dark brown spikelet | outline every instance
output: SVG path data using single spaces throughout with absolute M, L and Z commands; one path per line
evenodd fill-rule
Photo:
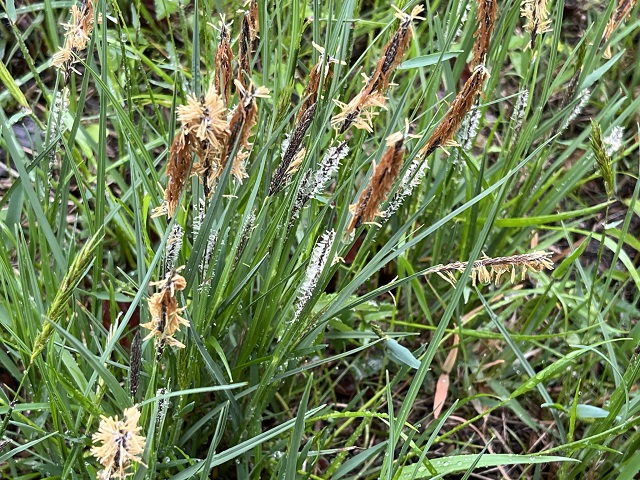
M 135 400 L 139 385 L 141 369 L 141 358 L 142 354 L 141 349 L 141 337 L 139 329 L 134 336 L 131 346 L 130 357 L 129 387 L 131 397 Z
M 229 31 L 223 17 L 220 23 L 220 41 L 215 54 L 215 69 L 214 84 L 217 90 L 223 97 L 225 101 L 225 105 L 229 106 L 230 100 L 232 77 L 232 67 L 231 63 L 233 58 L 233 54 L 231 49 L 230 42 Z
M 242 20 L 238 51 L 238 62 L 237 79 L 244 88 L 247 88 L 249 83 L 246 75 L 250 75 L 250 60 L 251 38 L 250 16 L 249 12 L 245 12 Z
M 250 44 L 251 52 L 256 51 L 258 44 L 259 22 L 258 13 L 258 9 L 257 0 L 251 0 L 249 5 L 248 14 L 248 19 L 250 31 Z
M 401 168 L 404 156 L 404 141 L 405 137 L 403 132 L 397 132 L 386 138 L 387 148 L 381 160 L 379 165 L 374 166 L 374 171 L 369 183 L 360 196 L 357 203 L 350 206 L 350 211 L 353 216 L 347 228 L 347 233 L 351 233 L 357 228 L 364 223 L 373 221 L 376 216 L 380 214 L 379 209 L 381 203 L 385 200 L 391 189 L 394 182 L 397 178 Z
M 472 69 L 479 65 L 485 65 L 487 55 L 489 50 L 492 33 L 494 27 L 497 8 L 497 0 L 479 0 L 478 12 L 476 20 L 477 28 L 474 36 L 475 40 L 473 48 L 473 57 L 471 63 Z
M 322 87 L 324 89 L 332 77 L 332 72 L 331 68 L 332 64 L 338 63 L 345 65 L 346 63 L 331 57 L 326 57 L 324 48 L 312 42 L 313 47 L 321 54 L 317 62 L 312 68 L 309 74 L 309 78 L 303 94 L 304 101 L 299 110 L 296 118 L 296 122 L 300 121 L 304 114 L 317 100 L 317 95 L 320 88 L 320 83 L 324 74 L 324 79 Z
M 174 140 L 170 148 L 170 156 L 167 168 L 167 186 L 164 193 L 164 199 L 166 204 L 167 216 L 172 217 L 177 208 L 180 200 L 180 196 L 187 180 L 191 164 L 191 151 L 188 145 L 187 138 L 184 128 L 181 128 Z
M 420 19 L 419 14 L 423 11 L 423 7 L 419 5 L 413 8 L 410 15 L 398 10 L 396 17 L 400 19 L 400 26 L 386 45 L 373 73 L 367 80 L 360 92 L 347 104 L 338 103 L 342 110 L 340 114 L 333 117 L 331 121 L 332 125 L 338 129 L 339 133 L 344 133 L 353 123 L 357 128 L 372 131 L 371 121 L 374 115 L 370 109 L 374 107 L 384 107 L 385 101 L 383 94 L 388 88 L 391 75 L 395 70 L 404 56 L 411 40 L 412 36 L 411 26 L 414 19 Z
M 317 95 L 318 89 L 319 91 L 322 63 L 322 58 L 312 69 L 309 75 L 309 80 L 303 94 L 304 101 L 298 112 L 295 122 L 299 122 L 309 108 L 316 103 Z
M 630 14 L 635 5 L 637 0 L 620 0 L 612 16 L 606 26 L 602 41 L 601 46 L 607 41 L 615 30 Z M 608 46 L 604 53 L 604 58 L 611 58 L 611 46 Z
M 307 109 L 298 123 L 294 131 L 289 140 L 289 143 L 283 155 L 282 160 L 272 178 L 269 191 L 269 195 L 273 195 L 279 192 L 284 186 L 286 182 L 287 173 L 291 164 L 298 154 L 305 135 L 313 120 L 316 108 L 316 102 L 312 106 Z
M 400 20 L 399 27 L 385 47 L 382 56 L 377 63 L 376 68 L 368 83 L 365 87 L 370 92 L 376 91 L 382 94 L 388 88 L 390 76 L 400 63 L 408 47 L 412 37 L 412 22 L 423 10 L 423 6 L 417 6 L 412 10 L 411 14 L 405 14 L 399 11 L 396 15 Z
M 257 121 L 258 110 L 256 98 L 269 98 L 267 87 L 260 87 L 256 89 L 255 85 L 250 85 L 249 90 L 245 90 L 239 83 L 236 83 L 236 88 L 239 94 L 240 100 L 238 104 L 234 110 L 230 120 L 230 134 L 223 150 L 222 159 L 218 168 L 214 174 L 214 178 L 219 178 L 227 164 L 230 155 L 237 143 L 238 147 L 233 162 L 231 173 L 240 181 L 247 176 L 244 166 L 244 161 L 249 155 L 248 151 L 251 146 L 249 139 L 252 134 L 252 130 Z
M 449 145 L 453 137 L 464 117 L 471 108 L 476 97 L 481 91 L 484 81 L 488 78 L 489 74 L 484 66 L 480 64 L 473 72 L 461 90 L 452 102 L 448 110 L 423 148 L 420 150 L 419 155 L 424 158 L 428 156 L 438 148 Z

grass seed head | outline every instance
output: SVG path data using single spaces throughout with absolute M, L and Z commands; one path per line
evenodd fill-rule
M 297 124 L 293 133 L 288 139 L 288 143 L 283 155 L 282 160 L 272 178 L 269 191 L 269 195 L 273 195 L 279 192 L 285 186 L 288 177 L 287 172 L 299 153 L 303 139 L 308 129 L 312 124 L 317 104 L 314 103 L 304 114 L 300 121 Z
M 552 253 L 544 251 L 536 251 L 528 254 L 521 254 L 505 257 L 501 257 L 491 258 L 484 255 L 482 259 L 474 261 L 471 273 L 472 283 L 475 287 L 478 281 L 485 285 L 489 284 L 493 282 L 497 287 L 500 283 L 501 277 L 506 273 L 510 273 L 511 284 L 517 282 L 517 274 L 520 270 L 520 281 L 524 280 L 528 271 L 539 272 L 546 269 L 552 270 L 554 265 L 551 259 Z M 468 262 L 454 262 L 446 265 L 438 265 L 430 268 L 425 271 L 424 275 L 437 274 L 454 287 L 457 281 L 452 272 L 464 272 L 468 266 Z
M 152 295 L 148 301 L 148 305 L 151 316 L 151 321 L 140 325 L 151 331 L 144 339 L 145 341 L 155 336 L 157 341 L 156 347 L 159 352 L 167 345 L 179 348 L 186 347 L 174 337 L 181 325 L 189 326 L 189 322 L 179 315 L 184 309 L 178 307 L 178 303 L 174 292 L 186 289 L 186 280 L 174 270 L 168 273 L 164 279 L 158 282 L 152 282 L 151 285 L 157 285 L 159 291 Z
M 96 457 L 103 467 L 99 474 L 99 479 L 123 479 L 129 475 L 128 470 L 132 462 L 141 463 L 141 455 L 144 450 L 146 441 L 144 436 L 139 435 L 141 428 L 138 424 L 140 413 L 136 406 L 125 409 L 122 420 L 117 417 L 110 417 L 102 416 L 97 432 L 92 435 L 93 445 L 91 449 L 91 454 Z
M 71 8 L 71 23 L 63 25 L 66 32 L 64 47 L 53 56 L 52 61 L 52 65 L 62 70 L 64 75 L 64 83 L 67 84 L 70 73 L 73 69 L 73 65 L 76 61 L 75 55 L 85 50 L 94 26 L 94 9 L 92 0 L 84 0 L 80 7 L 74 4 Z
M 130 357 L 129 382 L 129 388 L 131 397 L 135 399 L 139 386 L 140 375 L 142 366 L 142 342 L 139 329 L 134 336 L 131 344 Z
M 534 49 L 537 35 L 551 30 L 550 27 L 551 22 L 548 18 L 547 0 L 525 0 L 522 5 L 521 12 L 522 17 L 526 18 L 525 30 L 530 33 L 531 37 L 529 48 Z
M 494 26 L 497 9 L 497 0 L 478 0 L 478 10 L 476 22 L 477 26 L 475 34 L 475 40 L 473 48 L 473 57 L 471 63 L 471 69 L 479 65 L 485 65 Z
M 257 122 L 258 110 L 256 98 L 269 98 L 269 90 L 265 87 L 256 88 L 252 83 L 246 89 L 240 82 L 236 80 L 236 88 L 238 92 L 240 100 L 232 112 L 229 127 L 230 133 L 225 143 L 219 164 L 213 173 L 213 178 L 216 179 L 221 176 L 227 164 L 229 157 L 236 145 L 238 145 L 231 169 L 231 172 L 237 180 L 241 181 L 247 177 L 244 162 L 249 155 L 249 151 L 251 146 L 249 139 L 251 137 L 253 128 Z
M 624 20 L 630 16 L 631 11 L 634 7 L 637 1 L 638 0 L 620 0 L 605 29 L 601 45 L 605 43 L 616 29 Z M 611 58 L 611 46 L 608 46 L 603 55 L 607 59 Z
M 97 247 L 102 241 L 104 237 L 101 232 L 97 232 L 94 236 L 89 239 L 75 257 L 57 289 L 56 294 L 52 302 L 47 311 L 47 319 L 44 323 L 41 331 L 34 341 L 30 362 L 32 364 L 46 346 L 48 340 L 54 332 L 53 324 L 61 320 L 65 315 L 68 303 L 78 285 L 82 280 L 95 259 L 94 252 Z
M 451 141 L 455 133 L 458 129 L 462 121 L 471 108 L 476 97 L 481 92 L 484 81 L 489 77 L 488 71 L 482 64 L 474 69 L 472 74 L 450 105 L 446 113 L 425 145 L 420 151 L 420 156 L 424 158 L 428 156 L 439 147 L 444 147 L 451 145 Z
M 377 107 L 385 107 L 384 93 L 389 86 L 390 77 L 403 58 L 412 37 L 412 20 L 423 18 L 418 15 L 423 11 L 423 7 L 419 5 L 413 8 L 411 14 L 407 14 L 397 9 L 396 17 L 400 19 L 400 25 L 390 40 L 385 46 L 382 54 L 371 77 L 365 77 L 365 85 L 357 95 L 347 104 L 336 101 L 342 112 L 332 118 L 331 123 L 340 133 L 344 133 L 352 124 L 357 128 L 372 132 L 372 119 L 377 113 L 373 109 Z
M 374 172 L 367 186 L 363 191 L 360 196 L 357 203 L 350 206 L 350 211 L 353 216 L 347 228 L 347 232 L 351 233 L 362 224 L 368 222 L 372 222 L 376 216 L 380 215 L 379 206 L 386 198 L 391 189 L 394 182 L 398 176 L 401 168 L 404 156 L 404 148 L 405 134 L 402 132 L 396 132 L 386 139 L 387 148 L 379 164 L 374 166 Z
M 240 37 L 238 43 L 238 61 L 237 80 L 244 88 L 248 87 L 249 83 L 248 77 L 250 77 L 250 54 L 252 41 L 251 40 L 251 27 L 250 12 L 246 11 L 242 19 Z
M 219 44 L 216 50 L 215 57 L 215 69 L 214 84 L 218 92 L 223 96 L 225 105 L 229 106 L 230 102 L 232 79 L 232 63 L 233 55 L 230 44 L 229 25 L 225 24 L 225 16 L 221 15 L 219 30 L 220 32 L 219 39 Z
M 614 182 L 613 163 L 611 158 L 607 151 L 607 149 L 603 139 L 601 129 L 599 124 L 592 120 L 591 123 L 592 128 L 591 141 L 591 145 L 596 161 L 597 166 L 603 179 L 607 196 L 611 198 L 614 192 Z
M 187 141 L 188 134 L 183 126 L 176 136 L 170 148 L 170 154 L 169 161 L 167 165 L 167 185 L 164 194 L 164 204 L 160 206 L 156 213 L 159 214 L 165 213 L 169 216 L 173 216 L 179 204 L 182 191 L 186 183 L 191 165 L 192 154 Z
M 304 114 L 317 100 L 317 95 L 320 88 L 320 83 L 324 78 L 322 89 L 326 88 L 328 81 L 332 78 L 331 65 L 337 63 L 344 64 L 346 63 L 332 57 L 326 57 L 325 49 L 314 42 L 312 42 L 313 47 L 321 54 L 317 62 L 312 68 L 310 72 L 307 84 L 303 93 L 303 103 L 297 114 L 296 121 L 299 122 Z
M 222 98 L 218 93 L 214 82 L 210 86 L 205 95 L 198 99 L 193 95 L 187 96 L 187 105 L 177 106 L 177 116 L 182 125 L 182 129 L 176 137 L 171 148 L 171 156 L 167 170 L 169 179 L 165 195 L 167 213 L 171 216 L 177 207 L 182 190 L 186 182 L 191 164 L 191 153 L 194 152 L 199 161 L 194 167 L 194 172 L 198 174 L 202 181 L 207 196 L 211 190 L 211 176 L 219 162 L 220 155 L 229 137 L 229 124 L 226 118 L 227 109 Z

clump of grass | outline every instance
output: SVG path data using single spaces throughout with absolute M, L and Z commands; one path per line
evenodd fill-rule
M 61 43 L 84 45 L 49 73 L 57 21 L 69 12 L 52 1 L 0 13 L 13 35 L 2 60 L 0 103 L 1 147 L 9 153 L 11 184 L 0 202 L 0 313 L 3 372 L 0 475 L 87 478 L 271 478 L 417 478 L 478 473 L 477 453 L 487 447 L 482 439 L 510 428 L 483 453 L 482 464 L 497 467 L 500 477 L 555 474 L 560 478 L 582 478 L 596 467 L 599 475 L 633 477 L 637 432 L 633 397 L 640 370 L 633 339 L 639 299 L 634 240 L 637 166 L 634 116 L 640 101 L 623 93 L 637 90 L 639 78 L 628 67 L 637 20 L 606 38 L 622 54 L 609 63 L 599 54 L 609 18 L 590 16 L 579 46 L 559 42 L 571 14 L 555 4 L 552 23 L 544 1 L 519 3 L 483 1 L 432 4 L 424 15 L 421 2 L 409 1 L 397 15 L 381 2 L 233 2 L 222 7 L 172 1 L 150 12 L 147 1 L 121 12 L 116 2 L 79 3 L 66 33 L 85 31 L 86 37 L 61 37 Z M 42 169 L 50 154 L 61 153 L 59 182 Z M 47 136 L 29 130 L 48 109 Z M 459 274 L 469 271 L 472 285 L 491 282 L 497 288 L 469 288 Z M 624 18 L 635 8 L 622 1 L 611 18 Z M 521 280 L 535 272 L 535 281 L 498 289 L 500 282 Z M 364 87 L 354 81 L 356 71 L 371 65 Z M 72 257 L 80 238 L 97 245 Z M 499 255 L 525 245 L 536 251 L 505 257 Z M 617 221 L 607 220 L 615 186 Z M 424 257 L 437 266 L 418 271 Z M 151 207 L 162 204 L 159 215 L 148 216 Z M 434 272 L 447 282 L 428 282 Z

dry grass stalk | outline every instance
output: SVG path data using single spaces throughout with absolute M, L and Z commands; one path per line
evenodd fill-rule
M 225 18 L 222 14 L 219 27 L 220 35 L 219 45 L 216 50 L 215 57 L 215 69 L 214 84 L 218 92 L 222 95 L 227 106 L 230 104 L 230 100 L 232 79 L 232 63 L 233 55 L 230 44 L 229 26 L 225 22 Z
M 141 428 L 138 424 L 140 417 L 140 413 L 136 406 L 124 410 L 123 418 L 102 416 L 97 433 L 92 434 L 92 443 L 91 454 L 96 457 L 103 467 L 98 473 L 98 480 L 123 479 L 130 475 L 127 471 L 133 462 L 141 463 L 141 455 L 144 451 L 146 440 L 144 436 L 139 435 Z
M 251 137 L 253 128 L 257 122 L 258 110 L 256 98 L 269 98 L 269 91 L 265 86 L 257 88 L 251 83 L 247 90 L 236 80 L 236 87 L 239 97 L 239 102 L 232 114 L 229 123 L 229 127 L 230 133 L 225 142 L 220 161 L 216 168 L 212 172 L 211 179 L 215 181 L 221 176 L 227 164 L 229 157 L 237 143 L 238 146 L 233 161 L 231 172 L 239 181 L 247 177 L 244 165 L 245 160 L 249 155 L 249 150 L 251 146 L 249 139 Z
M 363 223 L 372 222 L 376 216 L 380 215 L 379 206 L 386 198 L 391 189 L 393 184 L 399 173 L 402 165 L 405 150 L 404 148 L 405 134 L 402 132 L 396 132 L 386 139 L 387 148 L 378 166 L 374 164 L 374 171 L 368 185 L 362 192 L 356 204 L 351 205 L 349 209 L 353 216 L 347 228 L 347 232 L 351 233 Z
M 606 26 L 602 41 L 601 46 L 607 41 L 615 30 L 630 14 L 635 5 L 637 0 L 620 0 L 612 16 Z M 609 45 L 603 55 L 607 59 L 611 58 L 611 48 Z
M 476 20 L 477 28 L 474 36 L 475 40 L 473 48 L 473 57 L 470 68 L 474 68 L 479 65 L 485 65 L 487 55 L 489 50 L 492 33 L 494 27 L 497 8 L 497 0 L 479 0 L 478 14 Z
M 481 91 L 484 82 L 489 76 L 487 69 L 482 64 L 474 69 L 472 74 L 450 105 L 448 110 L 423 148 L 419 151 L 419 155 L 422 159 L 428 156 L 439 147 L 445 147 L 452 144 L 452 139 L 465 116 L 471 108 L 476 97 Z
M 537 35 L 545 32 L 550 31 L 550 20 L 548 19 L 547 0 L 525 0 L 521 9 L 521 16 L 527 19 L 524 29 L 530 33 L 531 37 L 529 47 L 534 50 Z
M 347 104 L 336 102 L 341 109 L 341 113 L 332 118 L 331 123 L 340 133 L 344 133 L 352 124 L 357 128 L 372 131 L 371 121 L 375 114 L 370 109 L 377 107 L 384 107 L 385 103 L 384 93 L 389 85 L 390 77 L 401 61 L 407 49 L 412 37 L 412 31 L 411 26 L 414 19 L 420 19 L 419 14 L 423 11 L 423 7 L 419 5 L 414 7 L 409 15 L 397 9 L 396 17 L 400 19 L 400 25 L 390 40 L 385 46 L 382 54 L 371 77 L 366 78 L 365 85 L 357 95 Z
M 148 305 L 151 316 L 151 321 L 140 325 L 151 331 L 144 339 L 145 341 L 155 336 L 157 340 L 156 348 L 158 352 L 162 352 L 165 345 L 181 348 L 186 346 L 173 337 L 179 329 L 181 325 L 189 326 L 189 322 L 179 315 L 185 308 L 179 308 L 175 294 L 176 291 L 180 291 L 186 288 L 186 279 L 177 273 L 180 269 L 170 271 L 163 280 L 149 284 L 152 285 L 157 285 L 160 289 L 148 299 Z
M 477 284 L 477 281 L 485 285 L 493 282 L 497 287 L 500 283 L 501 278 L 505 273 L 510 273 L 511 284 L 516 282 L 518 270 L 520 270 L 520 281 L 524 280 L 528 271 L 540 272 L 545 269 L 551 270 L 555 267 L 551 259 L 552 253 L 544 251 L 536 251 L 531 253 L 502 257 L 492 258 L 485 256 L 480 260 L 476 260 L 473 264 L 471 275 L 473 287 Z M 457 281 L 452 272 L 464 272 L 468 266 L 468 262 L 454 262 L 446 265 L 438 265 L 428 269 L 423 273 L 427 275 L 436 273 L 454 287 Z
M 279 192 L 284 186 L 288 177 L 287 172 L 299 153 L 302 141 L 313 120 L 317 104 L 315 103 L 307 109 L 298 123 L 293 133 L 289 139 L 289 142 L 283 154 L 282 160 L 272 178 L 269 191 L 269 195 L 273 195 Z
M 80 7 L 73 5 L 70 11 L 72 18 L 71 23 L 63 25 L 65 29 L 65 45 L 52 57 L 52 65 L 62 70 L 64 77 L 64 83 L 67 84 L 71 71 L 75 71 L 73 65 L 77 60 L 75 56 L 85 50 L 94 26 L 94 9 L 92 0 L 84 0 Z

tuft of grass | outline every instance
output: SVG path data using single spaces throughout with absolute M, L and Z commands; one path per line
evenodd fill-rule
M 0 14 L 0 222 L 0 366 L 0 476 L 8 478 L 287 478 L 429 478 L 452 475 L 510 478 L 633 478 L 638 474 L 640 299 L 638 74 L 638 4 L 632 1 L 611 2 L 593 9 L 539 1 L 454 0 L 446 3 L 361 1 L 135 2 L 131 5 L 109 0 L 20 4 L 4 0 Z

